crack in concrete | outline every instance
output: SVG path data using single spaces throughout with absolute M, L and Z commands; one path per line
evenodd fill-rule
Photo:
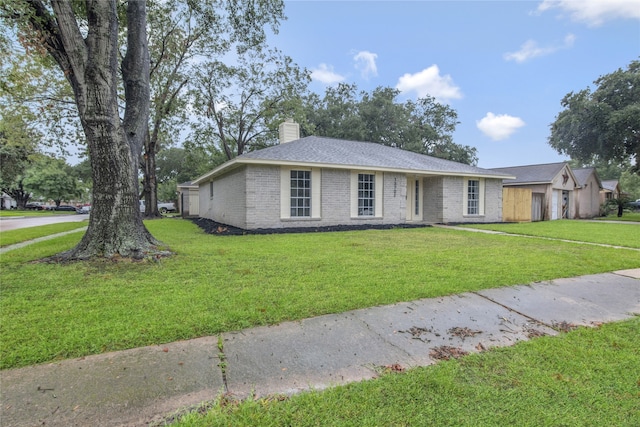
M 504 308 L 511 312 L 515 313 L 530 320 L 534 322 L 555 330 L 553 326 L 519 311 L 512 308 L 506 305 L 494 300 L 493 299 L 481 294 L 476 291 L 470 292 L 488 301 Z

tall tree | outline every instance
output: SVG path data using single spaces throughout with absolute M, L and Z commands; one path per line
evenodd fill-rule
M 60 259 L 83 259 L 119 255 L 124 257 L 139 258 L 159 253 L 158 242 L 144 227 L 138 205 L 138 166 L 149 119 L 149 62 L 146 27 L 146 1 L 130 1 L 126 3 L 126 17 L 119 14 L 117 0 L 87 0 L 83 3 L 59 0 L 5 0 L 0 5 L 5 19 L 16 24 L 25 42 L 43 49 L 53 58 L 63 72 L 72 90 L 78 114 L 87 142 L 93 180 L 92 211 L 87 231 L 78 245 L 70 251 L 60 255 Z M 125 18 L 127 25 L 126 51 L 121 63 L 118 41 L 119 26 Z M 119 67 L 121 71 L 125 108 L 122 121 L 118 109 Z
M 153 2 L 149 9 L 149 40 L 151 60 L 151 114 L 148 134 L 145 142 L 143 159 L 145 212 L 146 217 L 159 217 L 157 206 L 158 178 L 156 174 L 156 153 L 176 140 L 184 124 L 188 122 L 188 103 L 185 96 L 186 89 L 193 88 L 191 77 L 195 75 L 202 62 L 224 58 L 225 61 L 233 61 L 234 56 L 261 51 L 266 43 L 266 28 L 277 33 L 279 21 L 283 19 L 284 2 L 280 0 L 263 1 L 243 0 L 201 0 L 182 2 Z M 213 84 L 224 86 L 227 82 L 221 81 Z
M 323 99 L 313 93 L 303 100 L 307 123 L 302 126 L 302 133 L 306 135 L 311 134 L 339 138 L 368 141 L 468 164 L 477 164 L 476 148 L 455 143 L 452 135 L 458 123 L 457 114 L 451 107 L 437 103 L 434 98 L 427 96 L 414 101 L 398 102 L 399 90 L 391 88 L 379 87 L 370 93 L 358 91 L 356 85 L 340 84 L 333 88 L 328 88 Z
M 228 160 L 251 150 L 261 148 L 276 142 L 273 131 L 274 123 L 283 121 L 291 111 L 291 102 L 305 92 L 309 81 L 309 75 L 294 64 L 290 58 L 275 50 L 250 50 L 239 56 L 235 65 L 228 65 L 220 61 L 210 61 L 203 65 L 196 75 L 193 93 L 195 111 L 200 117 L 194 124 L 193 140 L 202 146 L 213 145 L 209 151 L 222 151 Z
M 626 70 L 620 69 L 599 78 L 594 82 L 597 87 L 593 92 L 589 87 L 576 93 L 571 92 L 562 99 L 561 104 L 564 110 L 559 113 L 552 125 L 548 143 L 561 154 L 566 154 L 579 161 L 588 162 L 595 156 L 606 161 L 622 162 L 628 160 L 635 162 L 635 171 L 640 174 L 640 61 L 636 60 L 630 63 Z

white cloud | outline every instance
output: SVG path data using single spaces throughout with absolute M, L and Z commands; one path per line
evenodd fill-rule
M 441 76 L 438 66 L 435 64 L 417 73 L 413 74 L 408 73 L 399 78 L 396 88 L 402 92 L 410 92 L 415 91 L 420 98 L 424 97 L 428 95 L 433 97 L 440 102 L 447 102 L 453 99 L 458 99 L 462 98 L 462 93 L 459 87 L 454 84 L 450 75 Z
M 640 19 L 640 0 L 545 0 L 538 6 L 537 11 L 541 13 L 551 9 L 560 9 L 569 14 L 572 20 L 585 23 L 590 26 L 598 26 L 609 20 L 622 19 L 628 18 L 635 19 Z
M 321 63 L 318 68 L 312 70 L 311 75 L 312 80 L 320 82 L 324 84 L 331 85 L 344 81 L 345 77 L 334 72 L 332 67 L 325 65 L 327 64 Z
M 506 114 L 496 115 L 491 112 L 488 112 L 485 117 L 478 121 L 476 121 L 477 128 L 482 131 L 485 135 L 489 136 L 492 140 L 497 141 L 505 139 L 511 135 L 519 128 L 525 125 L 524 121 L 518 117 L 511 116 Z
M 366 51 L 359 51 L 353 58 L 355 62 L 355 68 L 360 70 L 361 75 L 364 79 L 368 79 L 371 76 L 378 76 L 376 62 L 377 54 Z
M 551 54 L 559 50 L 572 48 L 576 38 L 574 34 L 568 34 L 564 39 L 562 43 L 545 47 L 540 47 L 537 42 L 533 40 L 529 40 L 524 43 L 518 51 L 504 54 L 504 59 L 508 61 L 514 61 L 518 63 L 523 63 L 530 59 Z

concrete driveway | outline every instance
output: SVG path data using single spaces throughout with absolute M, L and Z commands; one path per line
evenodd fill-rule
M 68 215 L 56 215 L 32 217 L 0 217 L 0 231 L 6 231 L 23 228 L 32 227 L 65 222 L 81 222 L 89 219 L 89 214 L 79 214 L 71 213 Z

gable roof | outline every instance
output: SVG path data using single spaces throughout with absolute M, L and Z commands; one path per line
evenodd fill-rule
M 565 166 L 569 166 L 564 162 L 557 163 L 533 165 L 516 166 L 512 167 L 496 168 L 492 170 L 516 176 L 516 180 L 505 182 L 504 184 L 512 185 L 523 184 L 550 184 L 553 180 L 561 171 Z M 577 182 L 577 180 L 571 169 L 567 167 L 575 182 Z
M 342 169 L 352 169 L 435 175 L 469 176 L 504 179 L 514 178 L 509 174 L 481 168 L 412 152 L 375 143 L 346 140 L 324 137 L 311 136 L 241 155 L 193 181 L 194 184 L 198 184 L 240 165 L 247 164 L 260 164 L 311 167 L 326 167 Z
M 597 173 L 596 169 L 592 167 L 587 167 L 589 168 L 571 169 L 577 179 L 577 183 L 582 187 L 586 186 L 589 177 L 593 174 L 600 188 L 602 188 L 602 183 Z
M 614 192 L 618 190 L 619 183 L 618 180 L 605 180 L 603 181 L 602 182 L 602 188 L 605 190 L 609 191 Z

